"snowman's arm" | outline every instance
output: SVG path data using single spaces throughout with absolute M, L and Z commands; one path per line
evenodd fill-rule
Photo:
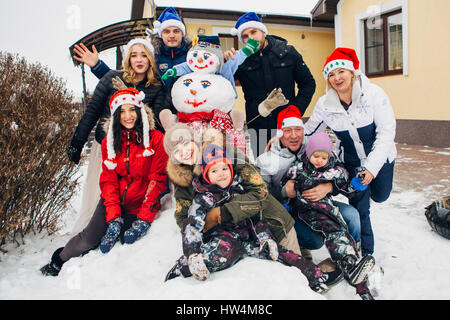
M 236 52 L 235 53 L 235 58 L 233 59 L 228 59 L 228 60 L 223 66 L 221 73 L 224 77 L 233 82 L 234 82 L 234 74 L 237 70 L 240 65 L 244 62 L 247 57 L 244 52 L 241 49 Z

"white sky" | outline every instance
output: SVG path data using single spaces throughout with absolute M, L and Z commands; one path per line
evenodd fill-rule
M 57 76 L 62 78 L 66 81 L 68 89 L 73 91 L 74 96 L 81 97 L 82 89 L 81 70 L 73 65 L 70 57 L 68 48 L 82 37 L 102 27 L 118 22 L 130 19 L 132 0 L 19 0 L 10 1 L 0 0 L 0 50 L 18 54 L 26 58 L 30 62 L 38 62 L 47 67 Z M 309 16 L 312 9 L 319 0 L 280 0 L 276 1 L 260 0 L 229 0 L 225 1 L 173 0 L 156 0 L 157 6 L 169 6 L 217 9 L 243 11 L 254 11 L 261 13 L 283 14 Z M 101 53 L 100 57 L 111 67 L 115 67 L 115 48 Z M 96 77 L 92 75 L 88 67 L 86 67 L 86 80 L 88 90 L 93 91 L 98 81 Z

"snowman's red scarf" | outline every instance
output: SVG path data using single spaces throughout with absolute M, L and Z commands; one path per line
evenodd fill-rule
M 179 112 L 177 113 L 179 121 L 183 123 L 188 123 L 196 121 L 208 122 L 212 120 L 214 116 L 214 111 L 212 112 L 201 112 L 187 113 Z

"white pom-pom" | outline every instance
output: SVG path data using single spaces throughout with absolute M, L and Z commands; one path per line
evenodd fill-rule
M 104 163 L 109 170 L 114 170 L 117 166 L 117 164 L 112 162 L 113 161 L 105 160 Z
M 144 150 L 143 155 L 145 157 L 147 157 L 152 155 L 156 152 L 153 151 L 153 149 L 150 149 L 148 148 Z
M 236 28 L 232 28 L 230 31 L 230 33 L 232 36 L 236 36 L 238 34 L 238 30 Z
M 142 99 L 143 101 L 145 97 L 145 93 L 142 91 L 140 91 L 139 94 L 136 95 L 137 98 L 142 101 Z
M 160 22 L 156 20 L 156 21 L 153 22 L 153 26 L 155 29 L 159 29 L 161 25 L 161 23 Z
M 281 130 L 277 130 L 276 136 L 279 138 L 281 138 L 283 135 L 283 131 Z

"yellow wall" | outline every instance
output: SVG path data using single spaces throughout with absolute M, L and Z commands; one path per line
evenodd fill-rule
M 401 75 L 371 78 L 372 81 L 383 88 L 389 96 L 397 118 L 401 119 L 422 120 L 450 120 L 450 104 L 447 95 L 450 88 L 450 61 L 449 57 L 450 43 L 448 33 L 450 29 L 450 20 L 447 15 L 450 10 L 450 0 L 432 0 L 428 1 L 418 0 L 409 0 L 409 44 L 408 76 Z M 356 38 L 354 16 L 365 11 L 371 5 L 377 5 L 381 2 L 388 3 L 392 0 L 344 0 L 342 7 L 342 46 L 356 48 Z
M 286 39 L 289 44 L 293 45 L 302 56 L 314 77 L 316 81 L 316 91 L 308 108 L 305 114 L 306 117 L 309 117 L 315 104 L 319 97 L 323 95 L 325 91 L 325 83 L 321 72 L 327 56 L 331 53 L 334 48 L 334 32 L 328 32 L 306 31 L 268 28 L 269 34 L 273 34 Z M 217 25 L 212 25 L 186 24 L 186 33 L 190 35 L 195 35 L 199 27 L 205 28 L 205 35 L 211 35 L 212 33 L 213 27 L 228 28 L 232 29 L 233 25 L 231 21 L 229 26 Z M 245 102 L 243 93 L 241 87 L 237 87 L 238 93 L 238 99 L 236 100 L 235 107 L 244 111 Z M 304 39 L 300 38 L 302 34 L 306 35 Z

